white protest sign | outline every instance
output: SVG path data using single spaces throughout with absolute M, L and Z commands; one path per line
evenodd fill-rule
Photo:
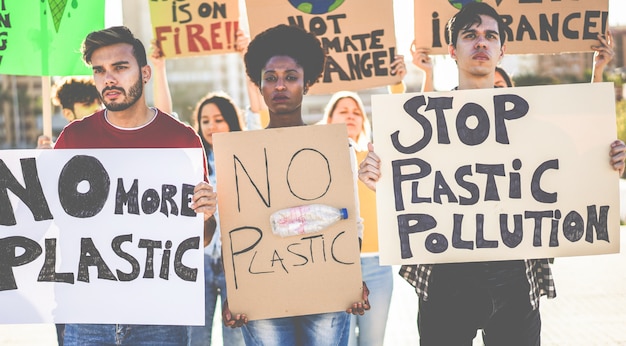
M 189 206 L 194 186 L 203 179 L 203 149 L 0 150 L 0 304 L 3 312 L 0 316 L 0 323 L 116 323 L 139 324 L 195 325 L 204 324 L 203 216 L 195 214 Z
M 372 99 L 375 150 L 381 159 L 381 178 L 377 185 L 377 199 L 381 264 L 437 263 L 536 258 L 614 253 L 619 251 L 619 215 L 618 174 L 609 163 L 609 145 L 616 137 L 614 95 L 612 83 L 471 90 L 421 94 L 375 95 Z

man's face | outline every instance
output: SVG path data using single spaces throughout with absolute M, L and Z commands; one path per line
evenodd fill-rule
M 266 103 L 270 111 L 276 114 L 285 114 L 293 112 L 298 109 L 300 109 L 304 93 L 304 72 L 302 67 L 298 65 L 294 59 L 288 56 L 275 56 L 269 59 L 262 71 L 261 92 Z
M 472 76 L 481 77 L 489 74 L 493 74 L 497 65 L 503 56 L 504 50 L 500 42 L 500 38 L 497 21 L 493 18 L 485 15 L 480 15 L 481 20 L 481 24 L 474 24 L 468 28 L 459 31 L 456 47 L 450 46 L 450 54 L 452 58 L 456 60 L 459 70 L 463 73 Z
M 135 104 L 142 95 L 143 91 L 143 85 L 149 77 L 149 67 L 147 66 L 140 68 L 132 52 L 133 48 L 130 44 L 122 43 L 112 45 L 99 48 L 94 51 L 92 55 L 91 61 L 94 79 L 96 87 L 101 94 L 103 102 L 107 109 L 114 111 L 123 111 Z

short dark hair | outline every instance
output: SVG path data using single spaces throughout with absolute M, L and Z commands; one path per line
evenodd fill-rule
M 126 26 L 118 26 L 91 32 L 82 43 L 81 51 L 83 55 L 83 59 L 86 64 L 91 65 L 91 58 L 94 51 L 99 48 L 120 43 L 125 43 L 130 44 L 133 48 L 133 53 L 140 67 L 143 67 L 147 65 L 147 60 L 145 47 L 139 39 L 135 38 L 132 32 Z
M 246 72 L 252 82 L 261 87 L 261 73 L 267 62 L 271 58 L 275 56 L 288 56 L 294 59 L 298 65 L 302 67 L 304 71 L 304 80 L 306 86 L 311 86 L 321 77 L 324 67 L 326 56 L 325 52 L 316 36 L 303 30 L 299 27 L 282 24 L 266 30 L 255 37 L 250 43 L 244 58 L 246 68 Z
M 448 22 L 446 26 L 446 31 L 449 43 L 454 47 L 456 47 L 458 35 L 461 30 L 464 30 L 475 24 L 481 24 L 482 22 L 480 15 L 485 15 L 492 18 L 497 21 L 501 45 L 505 45 L 506 37 L 505 25 L 501 17 L 494 8 L 487 4 L 482 2 L 471 2 L 462 6 L 462 9 L 453 16 Z
M 93 80 L 89 78 L 77 77 L 65 77 L 54 85 L 52 94 L 53 94 L 52 101 L 54 105 L 60 106 L 65 109 L 69 109 L 74 111 L 74 104 L 77 103 L 91 104 L 96 101 L 100 102 L 100 95 Z

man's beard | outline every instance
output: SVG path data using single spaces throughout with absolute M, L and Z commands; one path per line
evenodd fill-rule
M 143 92 L 143 86 L 142 79 L 138 78 L 136 83 L 129 89 L 128 94 L 124 89 L 113 87 L 109 89 L 121 91 L 125 96 L 125 102 L 109 102 L 111 103 L 104 102 L 106 108 L 111 111 L 123 111 L 135 104 Z M 108 89 L 106 87 L 102 94 Z

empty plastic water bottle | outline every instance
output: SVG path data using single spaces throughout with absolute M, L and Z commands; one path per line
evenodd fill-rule
M 348 219 L 348 213 L 346 208 L 337 208 L 326 205 L 318 204 L 311 204 L 284 209 L 274 212 L 270 217 L 270 221 L 273 233 L 282 237 L 318 232 L 343 219 Z

